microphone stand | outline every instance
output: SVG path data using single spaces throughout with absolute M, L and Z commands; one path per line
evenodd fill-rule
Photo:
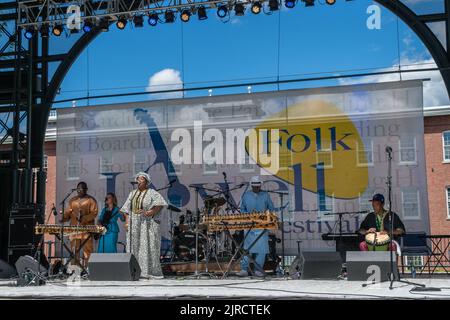
M 400 279 L 400 274 L 401 273 L 397 272 L 397 280 L 394 272 L 394 259 L 393 257 L 394 253 L 392 249 L 394 228 L 394 215 L 392 211 L 392 152 L 392 148 L 388 146 L 385 150 L 388 156 L 388 174 L 386 183 L 388 188 L 388 200 L 389 208 L 388 212 L 389 220 L 389 235 L 390 237 L 388 250 L 390 251 L 390 273 L 389 271 L 388 281 L 390 281 L 389 289 L 391 290 L 394 289 L 393 284 L 395 281 L 418 287 L 425 288 L 426 285 L 412 282 Z M 366 283 L 361 286 L 367 287 L 369 283 Z M 381 283 L 386 281 L 380 281 Z M 416 290 L 420 292 L 420 289 Z M 423 289 L 421 290 L 427 290 Z
M 65 203 L 67 200 L 76 189 L 71 189 L 70 191 L 64 198 L 61 202 L 62 210 L 61 209 L 62 217 L 60 227 L 60 259 L 61 265 L 60 269 L 58 273 L 61 278 L 63 275 L 63 265 L 64 267 L 63 259 L 64 253 L 63 255 L 64 245 L 64 221 L 65 207 L 66 207 Z
M 278 194 L 280 198 L 280 206 L 281 226 L 281 245 L 282 253 L 281 251 L 282 261 L 282 271 L 284 275 L 285 273 L 285 247 L 284 228 L 284 209 L 285 209 L 283 197 L 288 193 L 281 191 L 267 191 L 265 192 L 271 193 Z
M 394 271 L 394 256 L 393 258 L 394 253 L 392 249 L 394 228 L 394 223 L 395 217 L 392 211 L 392 149 L 387 146 L 386 151 L 388 155 L 388 175 L 387 179 L 388 195 L 389 211 L 388 209 L 390 231 L 389 229 L 390 237 L 389 245 L 390 257 L 390 284 L 389 288 L 390 290 L 394 289 L 393 284 L 395 281 L 419 287 L 426 287 L 425 285 L 411 282 L 404 280 L 400 279 L 400 275 L 397 271 L 398 278 L 396 279 Z

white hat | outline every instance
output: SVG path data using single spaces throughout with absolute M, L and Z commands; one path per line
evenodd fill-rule
M 253 185 L 257 186 L 258 185 L 262 185 L 262 182 L 259 176 L 253 176 L 250 181 L 250 185 L 252 185 L 253 187 Z
M 151 184 L 151 179 L 149 175 L 147 173 L 143 172 L 140 172 L 136 174 L 135 177 L 135 181 L 137 181 L 139 177 L 144 177 L 147 181 L 149 186 L 150 182 Z

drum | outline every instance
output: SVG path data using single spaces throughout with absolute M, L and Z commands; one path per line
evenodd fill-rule
M 379 232 L 375 232 L 377 233 L 370 233 L 366 234 L 365 239 L 369 249 L 369 251 L 388 251 L 389 246 L 390 238 L 388 234 L 382 234 Z
M 185 231 L 180 234 L 173 239 L 173 248 L 174 252 L 178 259 L 186 261 L 191 261 L 195 260 L 196 238 L 196 233 L 191 231 Z M 198 253 L 199 251 L 198 259 L 200 260 L 204 259 L 204 250 L 207 241 L 205 235 L 199 232 L 198 237 Z

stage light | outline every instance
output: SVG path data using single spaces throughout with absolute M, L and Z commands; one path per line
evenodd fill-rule
M 337 0 L 326 0 L 326 3 L 329 5 L 334 5 L 336 1 Z
M 128 22 L 126 18 L 122 16 L 121 16 L 116 23 L 117 28 L 121 30 L 123 30 L 126 26 Z
M 188 22 L 190 18 L 191 14 L 189 10 L 186 9 L 182 11 L 181 16 L 181 20 L 184 22 Z
M 235 15 L 238 16 L 243 16 L 245 11 L 245 6 L 241 3 L 237 3 L 234 8 L 235 12 Z
M 296 0 L 285 0 L 285 7 L 290 9 L 294 8 L 296 4 Z
M 173 11 L 168 10 L 168 11 L 165 12 L 165 22 L 168 23 L 173 23 L 175 20 L 175 15 Z
M 275 11 L 279 10 L 279 4 L 278 0 L 269 0 L 269 7 L 270 11 Z
M 99 23 L 99 25 L 100 31 L 104 32 L 108 32 L 109 30 L 109 18 L 102 18 Z
M 207 18 L 206 8 L 204 6 L 200 6 L 197 11 L 199 21 L 200 20 L 206 20 Z
M 261 12 L 262 8 L 261 2 L 257 1 L 253 3 L 251 7 L 251 12 L 254 14 L 259 14 Z
M 151 26 L 156 26 L 158 22 L 159 18 L 158 14 L 154 13 L 152 14 L 150 14 L 148 20 L 148 24 Z
M 44 38 L 48 38 L 49 34 L 49 30 L 48 26 L 44 25 L 42 25 L 40 29 L 41 37 Z
M 35 31 L 34 27 L 32 26 L 27 28 L 24 34 L 24 37 L 27 39 L 32 39 L 34 35 Z
M 133 18 L 133 22 L 135 27 L 143 27 L 143 16 L 141 15 L 135 15 Z
M 305 7 L 314 6 L 314 4 L 315 0 L 303 0 L 305 3 Z
M 219 6 L 217 10 L 217 14 L 219 18 L 225 18 L 228 13 L 228 9 L 226 5 L 222 5 L 220 6 Z
M 93 23 L 89 20 L 86 20 L 83 26 L 83 31 L 86 33 L 90 32 L 93 28 L 94 27 Z
M 52 30 L 53 35 L 58 36 L 58 37 L 61 36 L 61 35 L 63 31 L 63 26 L 58 24 L 54 26 Z

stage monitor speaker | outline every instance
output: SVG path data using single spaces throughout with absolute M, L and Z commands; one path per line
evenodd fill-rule
M 347 273 L 347 279 L 350 281 L 367 281 L 376 282 L 389 280 L 390 266 L 390 251 L 348 251 L 346 261 Z M 393 252 L 394 264 L 394 276 L 398 278 L 398 270 L 396 260 L 396 254 Z
M 19 276 L 23 275 L 22 274 L 30 271 L 35 274 L 39 274 L 43 276 L 44 276 L 48 273 L 48 269 L 46 268 L 35 259 L 31 256 L 27 255 L 20 257 L 15 264 L 16 269 Z
M 342 269 L 342 260 L 339 252 L 301 252 L 299 273 L 300 271 L 300 279 L 337 279 L 340 274 Z
M 92 281 L 135 281 L 139 280 L 141 270 L 137 260 L 133 254 L 129 253 L 93 253 L 90 258 L 88 263 L 89 273 L 89 279 Z
M 2 260 L 0 260 L 0 279 L 9 279 L 13 277 L 17 274 L 15 269 L 9 264 L 6 262 Z

